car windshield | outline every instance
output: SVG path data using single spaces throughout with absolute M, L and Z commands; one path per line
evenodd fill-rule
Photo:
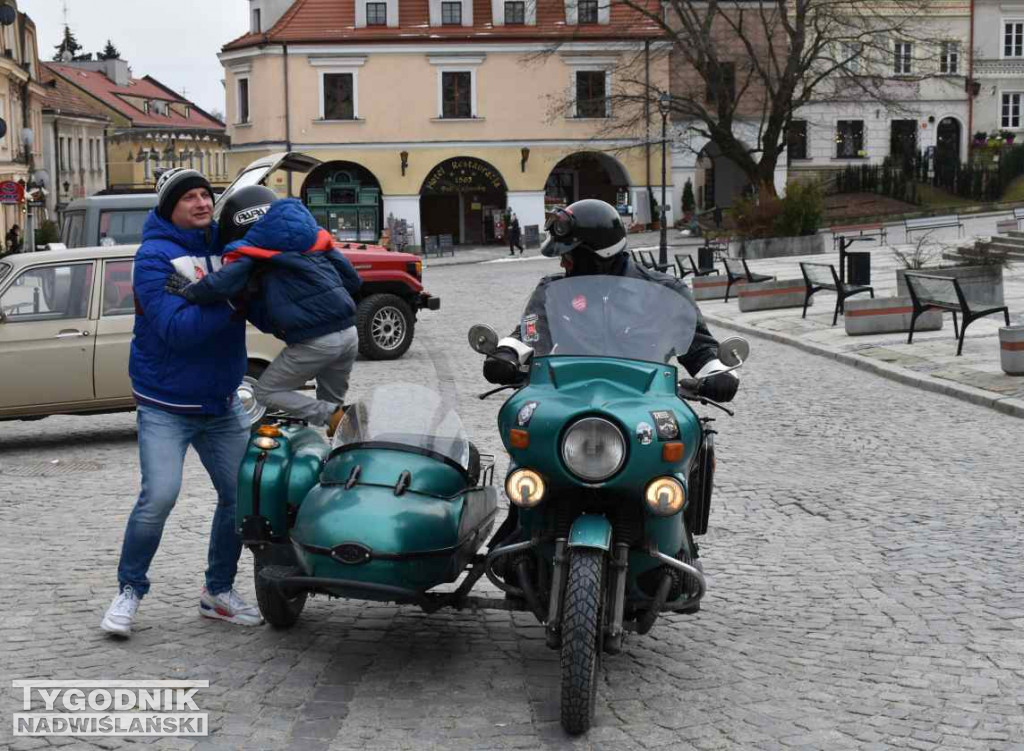
M 464 468 L 468 468 L 469 456 L 469 441 L 463 425 L 453 405 L 436 392 L 421 385 L 399 382 L 376 387 L 366 396 L 353 403 L 348 409 L 335 434 L 332 445 L 336 447 L 370 443 L 386 443 L 441 455 Z
M 531 299 L 521 323 L 521 339 L 533 347 L 536 356 L 580 356 L 622 358 L 664 363 L 674 356 L 685 354 L 694 336 L 698 314 L 695 303 L 677 291 L 657 282 L 619 276 L 589 275 L 561 279 L 539 287 Z

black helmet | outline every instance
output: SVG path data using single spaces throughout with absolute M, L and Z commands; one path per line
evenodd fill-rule
M 262 185 L 253 185 L 238 189 L 225 200 L 220 211 L 218 238 L 222 247 L 243 237 L 251 225 L 263 216 L 269 208 L 270 204 L 278 198 L 274 191 Z
M 607 260 L 626 250 L 626 232 L 619 214 L 612 205 L 597 199 L 584 199 L 574 203 L 564 209 L 558 209 L 548 220 L 545 228 L 549 235 L 541 250 L 542 254 L 549 257 L 562 256 L 578 248 L 589 251 L 602 260 Z

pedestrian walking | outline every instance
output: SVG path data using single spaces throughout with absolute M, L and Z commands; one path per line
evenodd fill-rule
M 713 218 L 716 228 L 721 230 L 723 218 L 723 213 L 722 208 L 715 204 L 713 211 Z
M 5 246 L 8 253 L 20 253 L 23 247 L 23 242 L 19 225 L 14 224 L 5 235 Z
M 285 341 L 287 346 L 264 371 L 256 385 L 256 399 L 266 407 L 317 425 L 326 425 L 329 437 L 333 435 L 343 415 L 342 406 L 358 349 L 354 297 L 361 284 L 357 271 L 335 247 L 329 233 L 319 227 L 309 210 L 297 199 L 277 199 L 272 190 L 261 186 L 243 188 L 224 202 L 222 236 L 226 241 L 223 268 L 195 283 L 183 276 L 170 279 L 168 290 L 200 305 L 220 304 L 246 293 L 241 302 L 251 323 Z M 315 400 L 298 390 L 315 377 L 317 388 Z M 239 216 L 256 222 L 233 227 L 229 223 Z
M 262 624 L 258 609 L 246 603 L 233 588 L 242 543 L 235 531 L 236 482 L 250 433 L 249 421 L 235 393 L 246 369 L 245 321 L 226 303 L 200 307 L 166 291 L 167 279 L 177 272 L 193 280 L 215 271 L 221 264 L 213 239 L 213 195 L 209 181 L 196 170 L 177 168 L 166 171 L 157 183 L 158 204 L 145 221 L 142 244 L 135 257 L 133 277 L 136 313 L 129 365 L 133 392 L 136 397 L 141 490 L 127 523 L 117 572 L 119 591 L 101 621 L 102 630 L 125 638 L 130 635 L 141 600 L 151 588 L 147 573 L 160 544 L 165 523 L 180 493 L 186 451 L 190 445 L 198 454 L 217 492 L 217 501 L 210 534 L 205 581 L 199 600 L 199 615 L 243 625 Z
M 522 256 L 524 249 L 521 243 L 521 228 L 516 214 L 512 213 L 510 217 L 508 232 L 508 236 L 510 251 L 510 256 L 514 256 L 516 247 Z

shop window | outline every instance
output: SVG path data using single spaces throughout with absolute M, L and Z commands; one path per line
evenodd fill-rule
M 607 71 L 576 71 L 576 111 L 575 116 L 581 118 L 603 118 L 608 116 L 607 97 Z
M 599 22 L 598 9 L 598 0 L 579 0 L 577 8 L 577 20 L 579 25 L 590 24 L 596 24 Z
M 522 0 L 512 0 L 504 3 L 504 23 L 507 25 L 525 25 L 525 2 Z
M 472 74 L 468 71 L 443 71 L 442 76 L 442 118 L 469 118 L 473 117 L 472 104 Z
M 844 120 L 837 123 L 836 137 L 837 149 L 836 154 L 838 158 L 856 158 L 865 156 L 863 140 L 864 124 L 861 120 Z
M 807 140 L 807 121 L 795 120 L 790 122 L 787 132 L 787 152 L 789 160 L 808 159 Z
M 444 1 L 441 4 L 441 13 L 442 25 L 462 25 L 462 3 L 459 1 L 454 2 Z
M 366 4 L 366 26 L 387 26 L 387 2 L 370 2 Z
M 324 73 L 323 78 L 323 120 L 350 120 L 355 118 L 354 93 L 354 78 L 352 73 Z

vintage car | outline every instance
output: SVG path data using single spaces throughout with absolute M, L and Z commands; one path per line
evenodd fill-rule
M 413 342 L 417 310 L 438 310 L 440 299 L 427 293 L 422 285 L 422 260 L 413 254 L 390 252 L 382 247 L 370 244 L 338 241 L 336 246 L 353 263 L 364 283 L 357 297 L 357 324 L 361 354 L 368 359 L 388 360 L 400 358 Z M 156 205 L 156 193 L 142 194 L 95 196 L 73 201 L 62 214 L 61 243 L 68 248 L 140 243 L 144 223 L 150 209 Z M 224 197 L 239 188 L 255 184 L 267 184 L 271 174 L 281 172 L 306 173 L 320 164 L 315 158 L 294 152 L 274 154 L 251 162 L 217 201 L 217 207 L 222 206 Z

